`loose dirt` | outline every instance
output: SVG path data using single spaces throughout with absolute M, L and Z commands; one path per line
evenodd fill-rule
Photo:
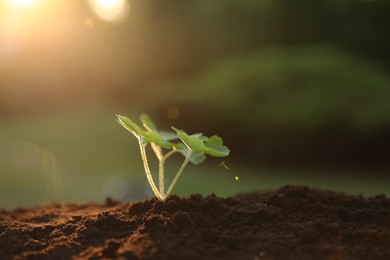
M 103 204 L 54 204 L 27 209 L 18 208 L 11 211 L 0 210 L 0 259 L 187 259 L 249 259 L 253 260 L 278 259 L 390 259 L 390 200 L 384 196 L 368 198 L 303 187 L 286 186 L 277 190 L 266 192 L 250 193 L 228 198 L 194 195 L 184 198 L 172 196 L 164 203 L 153 199 L 135 203 L 122 203 L 109 199 Z

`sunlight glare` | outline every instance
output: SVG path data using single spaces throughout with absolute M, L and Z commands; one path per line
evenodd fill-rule
M 129 9 L 129 5 L 127 1 L 125 0 L 89 0 L 89 3 L 92 8 L 97 15 L 102 19 L 110 22 L 114 22 L 119 21 L 126 17 L 128 13 Z
M 22 6 L 26 6 L 30 5 L 34 3 L 34 0 L 13 0 L 14 4 L 17 5 Z

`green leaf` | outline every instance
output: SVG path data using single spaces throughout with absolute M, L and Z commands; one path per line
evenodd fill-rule
M 190 158 L 190 162 L 196 165 L 197 165 L 201 163 L 206 160 L 206 156 L 203 152 L 201 153 L 192 153 L 191 157 Z M 184 144 L 182 143 L 178 143 L 179 148 L 176 150 L 186 158 L 189 152 L 189 151 L 188 147 Z
M 223 144 L 223 142 L 222 138 L 216 135 L 214 135 L 209 138 L 208 139 L 205 144 L 210 147 L 211 146 L 218 146 Z
M 207 156 L 203 153 L 195 153 L 197 154 L 193 154 L 190 159 L 190 162 L 196 165 L 197 165 L 205 161 L 206 157 Z
M 176 135 L 174 132 L 170 131 L 158 131 L 158 133 L 165 141 L 169 141 L 173 140 L 178 139 L 177 133 Z
M 164 140 L 164 138 L 157 133 L 152 131 L 147 131 L 142 134 L 142 136 L 146 142 L 152 142 L 157 144 L 162 147 L 167 149 L 171 149 L 174 147 L 176 147 L 176 144 Z
M 223 139 L 215 135 L 209 138 L 200 133 L 189 135 L 182 130 L 179 130 L 173 127 L 171 128 L 177 133 L 170 132 L 158 131 L 153 122 L 148 115 L 142 113 L 140 119 L 147 132 L 127 117 L 116 114 L 118 122 L 140 140 L 147 143 L 152 142 L 166 149 L 172 149 L 174 148 L 180 151 L 184 156 L 188 156 L 188 149 L 190 149 L 192 153 L 190 161 L 196 164 L 203 162 L 206 154 L 217 157 L 223 157 L 229 155 L 230 151 L 227 147 L 223 145 Z M 185 145 L 184 147 L 170 142 L 169 141 L 177 138 L 178 136 Z
M 152 131 L 143 131 L 142 136 L 143 138 L 144 136 L 145 141 L 150 142 L 152 142 L 157 143 L 162 142 L 164 141 L 162 137 L 156 133 Z
M 154 125 L 148 116 L 144 114 L 142 118 L 147 125 L 148 126 L 144 128 L 149 128 L 148 132 L 144 130 L 139 126 L 131 120 L 125 116 L 117 115 L 118 121 L 121 125 L 129 131 L 135 136 L 143 141 L 148 143 L 152 142 L 157 144 L 162 147 L 167 149 L 171 149 L 174 147 L 176 148 L 177 144 L 171 143 L 166 140 L 158 133 L 152 130 L 152 127 L 155 128 Z
M 192 136 L 200 137 L 199 138 L 203 141 L 207 141 L 208 139 L 209 138 L 205 136 L 201 133 L 196 133 L 191 135 Z
M 157 132 L 157 129 L 155 125 L 151 119 L 147 114 L 143 114 L 140 116 L 140 120 L 142 124 L 145 128 L 146 129 L 150 131 L 154 131 Z
M 227 147 L 223 145 L 223 141 L 220 137 L 215 135 L 210 138 L 205 137 L 201 134 L 197 134 L 189 135 L 182 130 L 179 130 L 173 127 L 179 137 L 188 147 L 194 154 L 199 153 L 204 153 L 212 156 L 219 157 L 223 157 L 229 155 L 230 151 Z
M 146 130 L 155 132 L 157 134 L 163 138 L 163 140 L 168 141 L 173 140 L 178 138 L 178 137 L 174 132 L 170 131 L 159 131 L 151 119 L 147 114 L 143 114 L 140 116 L 140 120 L 142 124 L 145 128 Z
M 201 134 L 197 134 L 189 135 L 185 132 L 183 130 L 179 130 L 173 127 L 179 137 L 189 148 L 193 153 L 198 153 L 203 152 L 203 151 L 205 147 L 204 142 L 201 138 Z
M 123 127 L 129 131 L 138 138 L 141 136 L 142 136 L 142 132 L 143 132 L 137 124 L 132 121 L 127 117 L 120 115 L 116 114 L 118 123 L 122 125 Z
M 212 147 L 214 148 L 206 147 L 204 151 L 204 152 L 209 155 L 216 157 L 224 157 L 229 155 L 230 151 L 226 146 L 220 146 L 216 147 Z
M 219 136 L 213 135 L 215 136 L 210 137 L 205 143 L 206 148 L 204 152 L 207 154 L 217 157 L 221 157 L 228 156 L 230 152 L 228 148 L 227 147 L 223 145 L 223 140 Z

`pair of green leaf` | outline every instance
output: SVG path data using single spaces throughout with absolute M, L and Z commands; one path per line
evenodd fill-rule
M 151 143 L 155 143 L 162 147 L 167 149 L 171 149 L 176 148 L 176 144 L 170 142 L 168 141 L 172 139 L 164 138 L 164 134 L 161 134 L 155 130 L 152 130 L 156 128 L 153 123 L 146 114 L 141 115 L 141 120 L 146 130 L 144 130 L 139 126 L 127 117 L 119 115 L 117 115 L 118 121 L 119 125 L 120 124 L 142 142 Z
M 191 151 L 191 156 L 190 161 L 195 164 L 198 164 L 204 161 L 206 157 L 205 155 L 209 155 L 217 157 L 223 157 L 229 155 L 229 149 L 223 145 L 223 139 L 215 135 L 209 138 L 199 133 L 190 135 L 183 131 L 172 127 L 172 129 L 177 133 L 171 132 L 159 131 L 148 115 L 142 114 L 140 118 L 142 124 L 146 130 L 143 129 L 135 123 L 125 116 L 117 115 L 118 122 L 140 140 L 147 143 L 154 143 L 166 149 L 174 149 L 178 151 L 186 157 Z M 184 143 L 175 143 L 169 142 L 178 138 Z
M 223 145 L 223 139 L 215 135 L 209 138 L 205 136 L 204 137 L 201 133 L 190 135 L 183 131 L 184 130 L 179 130 L 173 127 L 172 127 L 176 132 L 178 136 L 182 141 L 185 145 L 185 148 L 189 149 L 192 153 L 190 161 L 195 164 L 198 164 L 204 161 L 206 157 L 206 155 L 210 155 L 216 157 L 223 157 L 229 155 L 229 149 Z

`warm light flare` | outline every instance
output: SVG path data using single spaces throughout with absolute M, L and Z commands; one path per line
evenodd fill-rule
M 35 17 L 38 17 L 37 13 L 42 9 L 41 2 L 37 0 L 7 0 L 2 3 L 1 9 L 2 13 L 0 16 L 0 32 L 3 38 L 5 33 L 9 33 L 14 34 L 23 31 L 27 28 L 31 28 L 38 19 Z
M 124 2 L 120 0 L 96 0 L 95 3 L 105 8 L 112 8 L 116 6 L 121 5 L 121 2 Z
M 92 8 L 97 15 L 102 19 L 110 22 L 114 22 L 119 21 L 126 17 L 128 13 L 129 9 L 129 5 L 127 1 L 125 0 L 89 0 L 89 3 Z
M 79 20 L 77 22 L 74 18 L 78 18 L 73 10 L 75 6 L 74 1 L 62 0 L 53 1 L 51 0 L 0 0 L 0 64 L 6 60 L 10 61 L 15 60 L 16 55 L 20 55 L 28 53 L 35 53 L 39 49 L 45 49 L 49 46 L 53 46 L 53 44 L 60 44 L 64 42 L 71 31 L 73 35 L 78 31 L 82 29 L 82 25 Z
M 32 4 L 36 1 L 32 0 L 13 0 L 13 3 L 16 5 L 23 6 L 27 6 Z

